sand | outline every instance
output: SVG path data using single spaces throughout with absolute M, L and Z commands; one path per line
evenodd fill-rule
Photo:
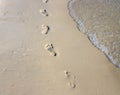
M 68 4 L 68 0 L 49 0 L 46 4 L 39 0 L 15 0 L 11 1 L 5 0 L 0 0 L 0 10 L 1 8 L 0 17 L 0 76 L 0 95 L 68 95 L 66 94 L 73 95 L 120 95 L 120 70 L 110 63 L 103 53 L 99 51 L 96 47 L 94 47 L 88 39 L 87 36 L 82 33 L 77 29 L 77 25 L 70 16 L 67 6 Z M 44 45 L 51 43 L 54 47 L 54 51 L 56 52 L 57 56 L 51 56 L 49 52 L 45 49 Z M 50 29 L 48 34 L 44 35 L 40 32 L 42 24 L 49 25 Z M 47 17 L 40 14 L 39 10 L 45 8 L 49 15 Z

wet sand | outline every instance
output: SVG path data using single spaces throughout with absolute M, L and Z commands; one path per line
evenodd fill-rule
M 72 95 L 76 95 L 80 94 L 85 95 L 120 95 L 120 70 L 111 64 L 110 64 L 109 60 L 105 57 L 103 53 L 101 52 L 91 44 L 86 35 L 85 35 L 78 30 L 76 24 L 70 16 L 67 6 L 68 4 L 68 0 L 49 0 L 46 4 L 39 0 L 25 0 L 27 1 L 21 0 L 12 0 L 14 1 L 1 0 L 1 9 L 3 10 L 0 14 L 0 74 L 0 95 L 65 95 L 67 94 Z M 40 30 L 43 24 L 47 25 L 51 28 L 46 35 L 42 34 Z M 49 53 L 52 51 L 44 46 L 49 43 L 53 45 L 51 49 L 56 52 L 57 56 L 53 56 Z M 46 9 L 48 13 L 47 17 L 40 14 L 40 9 Z

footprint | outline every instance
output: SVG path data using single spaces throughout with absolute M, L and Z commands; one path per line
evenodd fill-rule
M 45 45 L 45 49 L 51 54 L 49 55 L 56 56 L 57 55 L 55 51 L 54 52 L 54 48 L 52 44 L 50 43 Z
M 43 24 L 42 26 L 41 24 L 41 33 L 44 34 L 48 34 L 49 28 L 49 26 Z
M 43 3 L 47 3 L 49 1 L 47 0 L 42 0 Z
M 40 9 L 39 13 L 40 12 L 43 16 L 48 16 L 48 11 L 47 13 L 46 9 Z
M 66 69 L 64 72 L 65 76 L 68 80 L 69 81 L 68 84 L 71 88 L 76 88 L 75 80 L 75 76 L 68 71 Z

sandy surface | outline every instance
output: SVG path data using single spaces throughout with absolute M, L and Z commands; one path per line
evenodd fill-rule
M 0 32 L 0 95 L 69 95 L 120 95 L 120 70 L 112 65 L 104 55 L 104 54 L 94 47 L 90 42 L 87 37 L 83 34 L 77 29 L 76 24 L 70 16 L 69 17 L 69 12 L 67 8 L 68 0 L 49 0 L 49 2 L 45 4 L 38 0 L 14 0 L 10 1 L 6 0 L 0 0 Z M 57 54 L 57 56 L 51 56 L 50 54 L 44 47 L 47 43 L 52 43 L 54 47 L 53 49 Z M 49 25 L 50 29 L 47 35 L 41 34 L 40 28 L 42 24 Z M 41 15 L 39 11 L 41 8 L 45 8 L 49 15 L 48 17 Z

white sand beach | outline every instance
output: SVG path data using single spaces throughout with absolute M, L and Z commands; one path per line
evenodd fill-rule
M 69 0 L 50 0 L 46 3 L 43 3 L 42 0 L 0 0 L 0 10 L 1 8 L 0 15 L 0 95 L 120 95 L 120 69 L 111 64 L 104 54 L 91 44 L 86 35 L 79 31 L 76 24 L 73 20 L 71 16 L 69 15 L 69 11 L 67 7 Z M 49 26 L 49 30 L 47 34 L 43 34 L 41 30 L 41 26 L 42 24 Z M 48 16 L 42 15 L 40 12 L 41 8 L 47 10 Z M 56 56 L 52 53 L 55 52 Z

